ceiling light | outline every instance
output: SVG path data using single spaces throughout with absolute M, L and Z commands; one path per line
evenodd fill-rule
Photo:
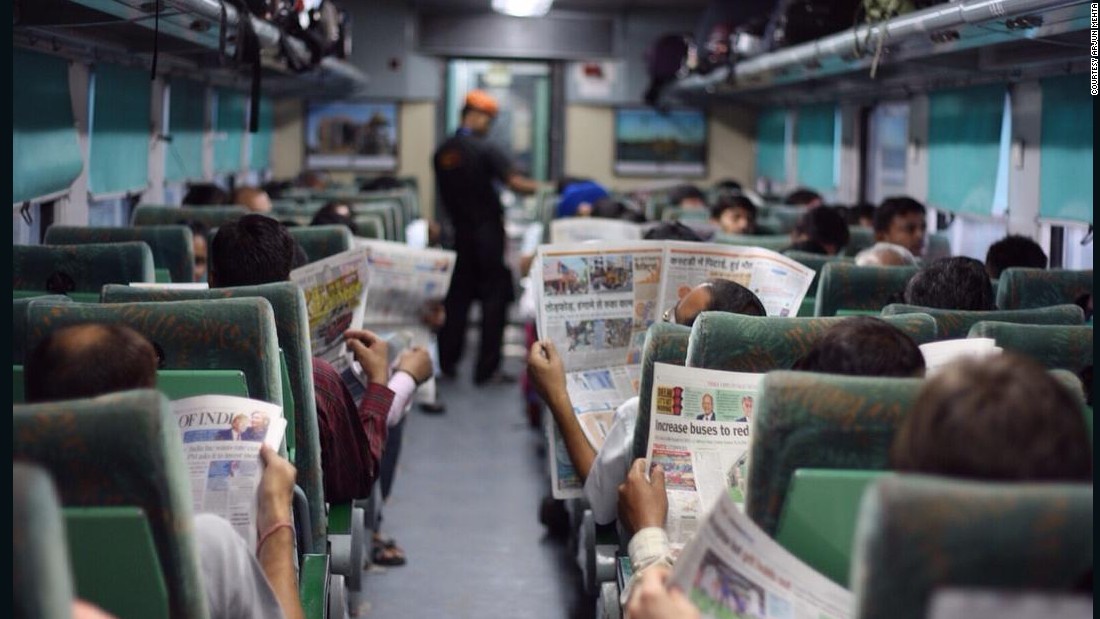
M 553 0 L 492 0 L 492 10 L 512 16 L 521 17 L 535 17 L 545 15 L 549 10 Z

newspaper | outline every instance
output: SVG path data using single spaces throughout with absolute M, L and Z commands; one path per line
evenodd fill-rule
M 957 360 L 965 358 L 980 358 L 999 354 L 1004 350 L 997 346 L 993 338 L 967 338 L 963 339 L 947 340 L 923 344 L 919 346 L 921 352 L 924 358 L 927 374 L 933 374 L 945 366 Z
M 346 345 L 343 334 L 346 330 L 362 324 L 367 300 L 369 273 L 366 249 L 352 249 L 293 270 L 289 278 L 303 290 L 308 310 L 312 355 L 330 363 L 339 374 L 358 403 L 365 391 L 364 378 L 361 369 Z
M 592 241 L 629 241 L 642 239 L 643 232 L 645 227 L 639 224 L 621 220 L 602 218 L 578 217 L 553 220 L 550 225 L 550 243 L 572 243 Z
M 259 455 L 262 442 L 278 450 L 284 438 L 287 423 L 280 406 L 261 401 L 232 396 L 206 395 L 176 400 L 171 404 L 182 435 L 184 453 L 191 482 L 192 505 L 194 513 L 212 513 L 226 518 L 253 550 L 256 543 L 256 499 L 263 468 Z
M 666 528 L 672 548 L 679 548 L 695 536 L 703 517 L 720 497 L 732 492 L 736 503 L 742 504 L 751 429 L 751 417 L 763 374 L 730 372 L 684 367 L 659 363 L 655 365 L 648 443 L 646 456 L 648 468 L 658 464 L 663 467 L 669 507 Z
M 550 472 L 552 497 L 558 500 L 580 498 L 584 497 L 583 482 L 573 465 L 564 441 L 558 432 L 555 422 L 548 418 L 545 424 L 547 436 L 548 454 L 548 460 Z
M 441 249 L 417 249 L 401 243 L 364 239 L 357 239 L 356 247 L 365 251 L 370 275 L 370 289 L 362 322 L 372 327 L 380 325 L 419 324 L 419 318 L 427 305 L 431 303 L 442 303 L 448 291 L 455 264 L 455 252 Z
M 723 494 L 707 517 L 695 538 L 686 546 L 676 562 L 671 581 L 685 592 L 705 618 L 732 618 L 843 619 L 851 615 L 853 604 L 852 594 L 800 561 L 763 532 L 748 516 L 742 513 L 729 495 Z

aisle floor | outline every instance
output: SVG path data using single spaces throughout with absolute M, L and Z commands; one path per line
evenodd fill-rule
M 428 415 L 414 407 L 408 418 L 400 461 L 391 496 L 384 510 L 383 533 L 394 538 L 405 551 L 409 562 L 404 566 L 370 570 L 365 575 L 364 596 L 369 606 L 361 615 L 374 619 L 456 618 L 461 619 L 524 618 L 540 619 L 587 618 L 593 614 L 593 603 L 581 594 L 579 571 L 563 540 L 550 537 L 538 520 L 539 503 L 549 487 L 540 433 L 531 429 L 525 419 L 518 383 L 477 388 L 472 383 L 471 347 L 456 379 L 440 381 L 440 398 L 448 404 L 445 415 Z M 506 360 L 505 371 L 517 375 L 522 369 L 521 359 L 513 355 Z M 518 356 L 515 331 L 509 330 L 509 349 Z

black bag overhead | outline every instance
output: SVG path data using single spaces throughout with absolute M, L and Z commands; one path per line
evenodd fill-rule
M 779 0 L 767 28 L 765 47 L 774 50 L 811 41 L 852 28 L 855 24 L 862 0 Z

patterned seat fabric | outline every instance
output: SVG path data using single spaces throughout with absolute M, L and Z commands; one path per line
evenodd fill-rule
M 832 262 L 824 265 L 817 278 L 820 282 L 817 289 L 815 312 L 815 316 L 835 316 L 839 309 L 880 311 L 885 306 L 902 298 L 907 283 L 918 270 L 918 267 L 907 267 L 857 266 L 851 263 L 839 262 Z
M 46 295 L 42 296 L 13 299 L 13 338 L 12 343 L 13 365 L 23 365 L 27 351 L 26 345 L 27 339 L 27 318 L 31 304 L 43 301 L 50 302 L 69 302 L 69 298 L 62 295 Z
M 13 612 L 15 619 L 68 619 L 72 617 L 73 587 L 64 527 L 57 492 L 46 471 L 39 466 L 22 462 L 13 462 L 13 555 L 16 567 L 13 573 Z
M 31 461 L 47 469 L 56 482 L 63 506 L 139 506 L 147 515 L 167 587 L 171 616 L 179 619 L 208 616 L 192 534 L 191 490 L 176 421 L 164 396 L 155 391 L 141 390 L 108 395 L 92 399 L 17 406 L 13 408 L 13 460 Z
M 303 293 L 295 284 L 285 282 L 261 285 L 203 290 L 177 290 L 134 288 L 126 286 L 108 286 L 103 289 L 102 303 L 164 302 L 258 297 L 268 300 L 274 312 L 277 337 L 284 354 L 295 404 L 295 428 L 297 481 L 309 497 L 315 547 L 322 547 L 326 528 L 321 470 L 319 436 L 313 378 L 308 316 Z
M 983 321 L 972 325 L 967 337 L 984 337 L 994 339 L 998 345 L 1007 351 L 1020 353 L 1031 357 L 1050 369 L 1065 369 L 1078 374 L 1088 365 L 1093 365 L 1093 326 L 1045 325 L 1024 325 L 993 321 Z
M 763 373 L 779 369 L 789 369 L 799 359 L 804 356 L 828 328 L 847 318 L 842 317 L 804 318 L 747 316 L 722 312 L 702 312 L 692 328 L 687 354 L 687 366 L 730 371 Z M 884 320 L 909 335 L 918 345 L 936 340 L 936 322 L 927 315 L 912 314 L 904 316 L 885 317 Z
M 352 245 L 352 235 L 348 227 L 341 225 L 327 225 L 292 228 L 288 229 L 291 235 L 303 248 L 310 262 L 315 262 L 350 249 Z
M 815 275 L 807 292 L 807 297 L 814 297 L 817 293 L 823 269 L 827 264 L 835 262 L 842 263 L 851 263 L 850 259 L 843 256 L 832 256 L 794 250 L 782 252 L 788 257 L 813 270 Z
M 59 226 L 48 227 L 45 236 L 45 243 L 57 245 L 83 245 L 97 243 L 112 243 L 130 241 L 143 241 L 151 247 L 155 267 L 167 269 L 170 273 L 173 283 L 191 282 L 193 278 L 194 260 L 192 231 L 186 226 L 175 225 L 169 226 L 152 226 L 129 228 Z
M 770 535 L 775 534 L 791 477 L 798 468 L 882 470 L 889 468 L 888 452 L 896 430 L 910 409 L 922 385 L 922 379 L 842 376 L 783 371 L 770 373 L 764 378 L 758 410 L 753 420 L 746 505 L 746 513 Z
M 866 227 L 853 225 L 849 227 L 850 238 L 848 243 L 844 249 L 844 255 L 851 257 L 856 256 L 859 252 L 872 246 L 876 243 L 873 229 Z
M 1000 483 L 986 483 L 925 476 L 903 475 L 881 479 L 865 493 L 857 527 L 851 583 L 855 600 L 854 618 L 863 619 L 924 619 L 934 589 L 943 588 L 1068 591 L 1085 585 L 1092 590 L 1093 542 L 1093 492 L 1092 485 Z
M 119 243 L 76 245 L 64 245 L 13 246 L 13 290 L 39 290 L 59 294 L 70 292 L 97 292 L 106 284 L 126 284 L 134 282 L 155 282 L 154 256 L 145 242 L 124 242 Z
M 215 228 L 229 222 L 234 221 L 250 212 L 244 207 L 237 205 L 222 206 L 180 207 L 152 205 L 140 205 L 133 211 L 132 226 L 149 226 L 178 224 L 185 221 L 198 221 L 210 228 Z
M 899 316 L 912 313 L 921 313 L 931 315 L 936 321 L 938 340 L 965 338 L 973 325 L 982 321 L 994 321 L 1023 324 L 1068 325 L 1081 325 L 1084 321 L 1083 309 L 1075 305 L 1060 305 L 1033 309 L 1017 310 L 973 311 L 948 310 L 901 304 L 891 304 L 882 309 L 882 317 Z
M 639 392 L 639 408 L 633 443 L 633 452 L 635 457 L 645 457 L 648 443 L 649 424 L 654 374 L 654 363 L 665 363 L 684 366 L 691 329 L 685 326 L 668 323 L 653 323 L 647 332 L 643 348 L 641 374 Z
M 231 369 L 243 371 L 246 376 L 250 397 L 282 405 L 282 394 L 279 355 L 274 316 L 271 306 L 265 299 L 245 298 L 213 301 L 185 301 L 169 303 L 133 303 L 108 305 L 98 304 L 38 302 L 31 304 L 28 315 L 27 346 L 30 351 L 51 332 L 65 326 L 91 322 L 123 324 L 136 330 L 152 342 L 162 356 L 162 369 Z
M 996 290 L 996 306 L 1003 310 L 1026 309 L 1073 303 L 1080 297 L 1093 292 L 1093 270 L 1053 270 L 1022 268 L 1010 268 L 1004 270 L 999 277 Z
M 719 233 L 713 237 L 712 242 L 722 244 L 743 246 L 750 247 L 759 247 L 775 251 L 779 251 L 786 248 L 791 245 L 790 235 L 784 234 L 762 235 L 742 235 Z

